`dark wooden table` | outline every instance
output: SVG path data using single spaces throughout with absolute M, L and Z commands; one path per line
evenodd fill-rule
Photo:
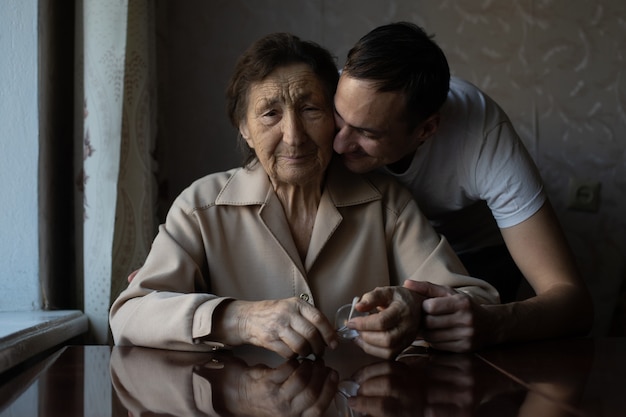
M 246 415 L 279 417 L 292 415 L 371 416 L 626 416 L 626 338 L 608 338 L 549 341 L 501 347 L 466 355 L 441 353 L 417 349 L 395 361 L 385 361 L 366 355 L 350 343 L 343 344 L 335 351 L 329 351 L 321 361 L 310 358 L 287 361 L 272 353 L 253 347 L 238 348 L 231 352 L 195 353 L 102 346 L 69 346 L 32 365 L 0 375 L 0 416 L 165 416 Z

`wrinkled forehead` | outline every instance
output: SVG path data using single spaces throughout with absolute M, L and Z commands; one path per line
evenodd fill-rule
M 310 67 L 306 64 L 293 64 L 291 65 L 278 67 L 262 80 L 252 83 L 249 90 L 249 102 L 252 106 L 260 103 L 269 104 L 293 104 L 308 100 L 325 100 L 326 93 L 320 80 Z

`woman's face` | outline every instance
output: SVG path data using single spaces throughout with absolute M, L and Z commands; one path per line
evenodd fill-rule
M 240 132 L 250 147 L 254 149 L 259 160 L 275 186 L 283 184 L 302 185 L 322 178 L 332 155 L 332 144 L 335 128 L 333 110 L 325 95 L 323 85 L 307 64 L 293 64 L 277 68 L 262 81 L 252 84 L 249 93 L 246 115 L 240 126 Z

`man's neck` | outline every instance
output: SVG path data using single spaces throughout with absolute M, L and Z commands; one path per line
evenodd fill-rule
M 409 153 L 399 160 L 391 164 L 387 165 L 388 170 L 395 174 L 401 174 L 405 173 L 411 164 L 411 163 L 414 158 L 415 153 L 417 150 Z

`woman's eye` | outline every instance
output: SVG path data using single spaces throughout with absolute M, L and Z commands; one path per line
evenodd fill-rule
M 280 114 L 278 111 L 274 110 L 270 110 L 265 112 L 261 114 L 263 120 L 267 123 L 275 123 L 280 118 Z
M 278 111 L 274 110 L 269 110 L 264 112 L 263 111 L 260 115 L 259 120 L 262 124 L 269 126 L 275 125 L 280 119 L 280 114 Z

